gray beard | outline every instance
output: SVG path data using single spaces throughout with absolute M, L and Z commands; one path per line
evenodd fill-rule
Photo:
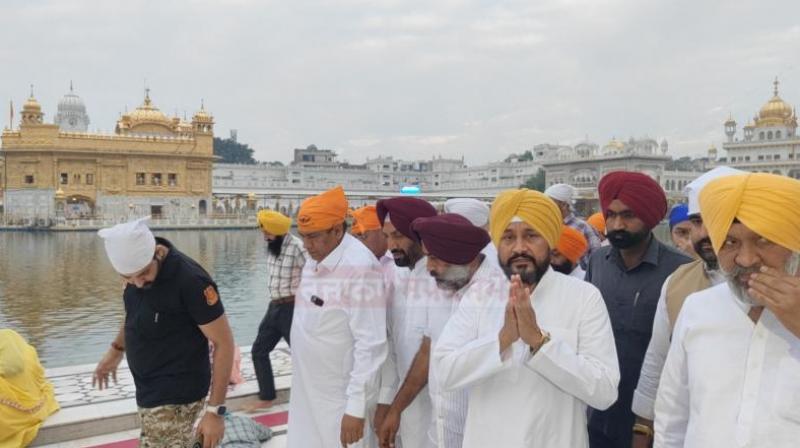
M 720 272 L 724 274 L 726 281 L 736 300 L 743 305 L 750 307 L 763 307 L 764 303 L 752 297 L 745 288 L 741 287 L 737 279 L 740 274 L 751 272 L 759 272 L 760 266 L 756 269 L 750 268 L 742 268 L 736 264 L 732 272 L 728 273 L 720 268 Z M 792 253 L 784 266 L 784 271 L 790 275 L 797 275 L 797 271 L 800 266 L 800 253 Z

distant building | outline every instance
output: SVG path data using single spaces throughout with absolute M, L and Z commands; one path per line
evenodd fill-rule
M 800 179 L 800 138 L 797 134 L 798 116 L 795 108 L 779 97 L 779 83 L 777 78 L 774 82 L 773 96 L 743 128 L 741 137 L 737 137 L 737 122 L 730 116 L 723 125 L 727 139 L 723 146 L 728 156 L 717 160 L 718 163 L 748 171 L 778 174 Z M 716 156 L 716 148 L 712 147 L 709 151 L 709 157 Z
M 45 123 L 41 106 L 32 94 L 22 108 L 19 128 L 3 130 L 0 147 L 0 181 L 4 221 L 9 224 L 50 225 L 57 219 L 100 218 L 107 220 L 120 220 L 135 216 L 151 215 L 164 218 L 201 216 L 207 212 L 211 198 L 211 174 L 213 160 L 213 118 L 202 107 L 188 123 L 176 117 L 169 118 L 153 105 L 147 91 L 143 104 L 132 112 L 123 114 L 119 120 L 114 134 L 86 133 L 89 121 L 84 104 L 71 90 L 59 103 L 55 124 Z
M 674 160 L 668 154 L 668 144 L 666 140 L 659 142 L 651 138 L 636 139 L 632 138 L 625 142 L 613 138 L 603 147 L 591 142 L 584 142 L 573 146 L 542 144 L 534 147 L 534 157 L 545 169 L 545 182 L 547 186 L 559 183 L 567 183 L 577 188 L 576 208 L 580 214 L 586 215 L 599 210 L 598 182 L 606 174 L 613 171 L 635 171 L 645 173 L 658 182 L 666 192 L 671 203 L 683 201 L 684 197 L 682 192 L 684 187 L 705 170 L 699 169 L 692 164 L 688 170 L 668 169 Z

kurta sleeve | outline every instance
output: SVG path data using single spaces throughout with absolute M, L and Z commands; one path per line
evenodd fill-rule
M 688 383 L 688 372 L 686 354 L 684 343 L 688 328 L 685 324 L 685 314 L 681 312 L 677 320 L 658 390 L 655 405 L 655 420 L 654 427 L 655 431 L 654 448 L 678 448 L 683 447 L 688 424 L 690 408 L 690 397 Z
M 671 278 L 671 275 L 665 281 L 662 287 L 654 320 L 652 336 L 648 346 L 638 384 L 633 396 L 632 409 L 636 415 L 649 420 L 654 420 L 654 406 L 660 379 L 669 348 L 670 342 L 670 327 L 666 304 L 666 290 Z
M 382 367 L 387 356 L 386 303 L 384 292 L 384 282 L 382 273 L 376 268 L 365 267 L 362 271 L 348 279 L 347 291 L 349 303 L 348 312 L 349 317 L 348 324 L 354 340 L 354 362 L 346 392 L 347 399 L 345 413 L 354 417 L 364 418 L 366 414 L 367 399 L 378 394 L 379 381 Z
M 559 388 L 581 400 L 593 408 L 603 410 L 612 405 L 617 399 L 620 374 L 614 338 L 606 307 L 599 292 L 595 290 L 587 299 L 580 312 L 581 314 L 577 337 L 577 351 L 555 332 L 551 331 L 551 341 L 547 343 L 532 357 L 524 363 L 528 368 L 542 375 Z
M 474 294 L 466 293 L 455 313 L 448 321 L 433 350 L 433 361 L 441 389 L 445 391 L 451 391 L 472 385 L 511 365 L 511 357 L 501 358 L 499 351 L 499 324 L 496 331 L 490 331 L 486 334 L 479 334 L 479 320 L 481 313 L 486 313 L 488 319 L 497 314 L 492 312 L 491 306 L 505 306 L 495 299 L 488 299 L 492 304 L 485 303 L 488 298 L 476 298 Z

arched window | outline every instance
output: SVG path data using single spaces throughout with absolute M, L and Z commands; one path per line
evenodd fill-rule
M 759 131 L 759 140 L 764 140 L 765 136 L 765 134 L 762 130 L 760 133 Z
M 773 133 L 772 131 L 768 131 L 767 135 L 767 139 L 770 140 L 773 138 Z
M 781 137 L 781 131 L 779 130 L 775 132 L 775 137 L 776 139 L 780 139 Z

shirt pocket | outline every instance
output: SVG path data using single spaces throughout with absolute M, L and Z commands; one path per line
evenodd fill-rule
M 143 338 L 153 340 L 163 339 L 169 332 L 169 327 L 173 320 L 169 313 L 154 310 L 148 307 L 144 307 L 137 313 L 136 324 L 136 328 L 138 332 Z
M 776 412 L 779 417 L 800 425 L 800 360 L 790 357 L 782 359 L 779 364 L 776 376 L 775 392 L 776 400 Z

